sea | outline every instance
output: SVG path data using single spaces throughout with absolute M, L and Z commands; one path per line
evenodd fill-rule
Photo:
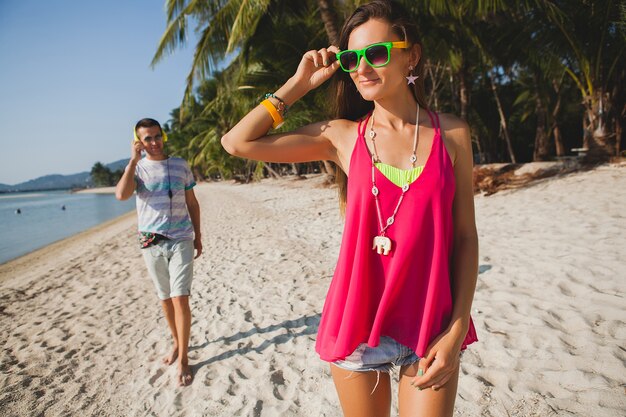
M 0 264 L 105 222 L 135 209 L 135 196 L 125 201 L 118 201 L 113 194 L 102 194 L 72 193 L 68 191 L 50 191 L 44 192 L 12 193 L 0 194 Z

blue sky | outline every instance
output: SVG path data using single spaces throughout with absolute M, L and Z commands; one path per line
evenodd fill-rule
M 191 33 L 186 47 L 168 56 L 152 70 L 150 63 L 166 24 L 163 0 L 121 0 L 99 1 L 63 0 L 0 0 L 0 183 L 14 184 L 48 174 L 70 174 L 90 170 L 96 161 L 106 163 L 129 157 L 133 123 L 143 117 L 153 117 L 164 123 L 168 120 L 170 111 L 180 105 L 196 42 L 195 34 Z

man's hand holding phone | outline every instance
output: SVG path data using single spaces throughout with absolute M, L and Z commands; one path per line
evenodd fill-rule
M 141 160 L 142 156 L 142 152 L 145 149 L 143 143 L 139 140 L 134 140 L 131 145 L 131 162 L 135 163 L 135 164 Z

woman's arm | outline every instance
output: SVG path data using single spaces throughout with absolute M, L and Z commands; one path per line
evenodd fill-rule
M 449 327 L 457 329 L 460 338 L 459 342 L 460 346 L 469 328 L 470 313 L 476 285 L 478 272 L 478 238 L 475 221 L 475 215 L 473 185 L 473 158 L 469 126 L 464 122 L 457 118 L 451 125 L 447 134 L 453 143 L 456 150 L 456 159 L 454 167 L 456 186 L 455 196 L 453 206 L 454 240 L 451 276 L 453 307 L 451 323 Z
M 332 121 L 317 123 L 305 126 L 292 132 L 268 135 L 273 120 L 265 106 L 258 105 L 228 132 L 222 138 L 222 144 L 226 151 L 233 155 L 250 159 L 272 162 L 302 162 L 320 160 L 331 160 L 337 162 L 337 152 L 333 142 L 333 130 L 337 131 L 337 123 Z M 338 51 L 333 45 L 327 49 L 305 53 L 294 76 L 273 94 L 279 97 L 289 106 L 331 77 L 339 67 L 339 63 L 329 58 Z M 278 106 L 278 100 L 270 98 L 273 104 Z
M 421 389 L 430 388 L 437 389 L 447 383 L 459 365 L 459 353 L 469 328 L 471 307 L 476 284 L 478 268 L 478 241 L 475 223 L 473 192 L 473 160 L 470 134 L 468 125 L 460 119 L 450 115 L 442 117 L 442 128 L 449 143 L 454 161 L 454 172 L 456 185 L 452 211 L 454 230 L 451 275 L 451 285 L 453 308 L 450 324 L 429 346 L 424 357 L 419 362 L 419 376 L 413 379 L 412 384 Z

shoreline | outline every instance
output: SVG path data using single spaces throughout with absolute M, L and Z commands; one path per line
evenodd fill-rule
M 116 187 L 114 186 L 109 186 L 107 187 L 102 187 L 88 188 L 76 190 L 72 190 L 71 192 L 73 193 L 80 194 L 115 194 Z
M 48 244 L 44 246 L 0 264 L 0 284 L 14 270 L 25 267 L 29 264 L 39 261 L 42 257 L 59 256 L 64 256 L 63 252 L 70 246 L 74 247 L 80 245 L 80 241 L 91 240 L 99 233 L 107 230 L 119 223 L 126 222 L 134 222 L 136 225 L 136 211 L 134 210 L 77 233 Z

